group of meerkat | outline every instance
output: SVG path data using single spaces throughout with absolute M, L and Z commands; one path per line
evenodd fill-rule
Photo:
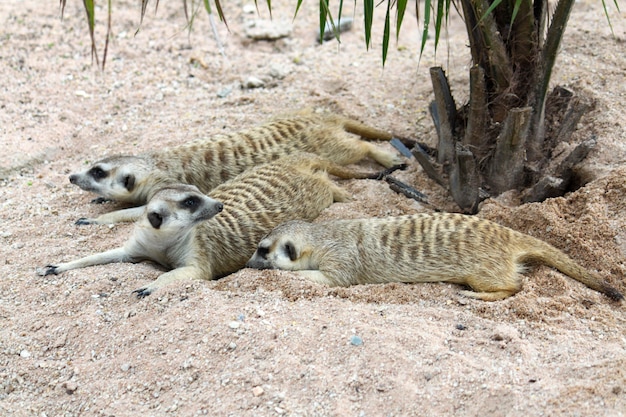
M 37 270 L 40 275 L 58 274 L 72 269 L 115 262 L 154 261 L 169 270 L 155 281 L 134 291 L 138 297 L 145 297 L 168 283 L 183 279 L 216 279 L 245 267 L 290 270 L 307 279 L 331 286 L 394 282 L 449 282 L 469 286 L 474 291 L 461 291 L 466 296 L 491 301 L 507 298 L 520 290 L 524 262 L 537 261 L 550 266 L 615 300 L 622 300 L 622 294 L 599 277 L 580 266 L 560 250 L 542 241 L 487 220 L 465 215 L 436 213 L 386 218 L 312 222 L 330 203 L 349 200 L 348 193 L 331 180 L 328 174 L 341 178 L 371 178 L 371 174 L 345 167 L 368 157 L 388 168 L 403 162 L 395 154 L 357 138 L 390 140 L 392 135 L 340 116 L 302 112 L 254 128 L 195 141 L 182 146 L 135 156 L 116 156 L 101 160 L 84 172 L 70 175 L 70 182 L 103 197 L 137 206 L 77 220 L 76 224 L 99 224 L 136 221 L 133 234 L 123 247 Z

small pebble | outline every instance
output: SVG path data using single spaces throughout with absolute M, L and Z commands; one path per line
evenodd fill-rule
M 264 86 L 265 82 L 257 77 L 251 76 L 244 81 L 243 86 L 244 88 L 249 89 L 259 88 Z
M 233 321 L 229 323 L 229 327 L 232 329 L 237 329 L 239 328 L 241 323 L 237 321 Z
M 355 335 L 351 337 L 350 342 L 352 345 L 357 346 L 361 346 L 363 343 L 363 341 L 361 337 Z
M 228 96 L 232 91 L 232 87 L 226 87 L 217 92 L 217 96 L 220 98 L 224 98 Z
M 26 350 L 22 350 L 20 353 L 20 357 L 24 358 L 28 358 L 32 355 L 31 354 L 30 352 Z
M 258 386 L 257 386 L 252 389 L 253 396 L 258 397 L 264 394 L 264 391 L 262 387 Z
M 62 385 L 66 392 L 66 393 L 71 395 L 72 394 L 76 391 L 78 387 L 76 383 L 71 381 L 67 381 Z
M 247 23 L 245 30 L 247 36 L 255 40 L 274 40 L 290 36 L 292 32 L 293 28 L 291 21 L 287 20 L 272 20 L 258 19 Z

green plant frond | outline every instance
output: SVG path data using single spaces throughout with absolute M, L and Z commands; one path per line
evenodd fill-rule
M 389 0 L 387 2 L 387 7 L 385 21 L 383 37 L 382 54 L 382 64 L 384 68 L 386 60 L 388 51 L 390 32 L 390 21 L 391 5 L 391 1 Z
M 371 32 L 373 20 L 374 4 L 374 0 L 363 0 L 364 4 L 364 13 L 365 31 L 366 49 L 369 49 L 370 44 L 371 40 Z
M 298 0 L 297 3 L 296 8 L 293 19 L 295 20 L 295 19 L 302 4 L 303 0 Z
M 611 31 L 612 35 L 615 36 L 613 29 L 612 23 L 611 23 L 610 19 L 605 0 L 602 0 L 603 9 L 608 23 Z M 614 0 L 614 3 L 616 7 L 618 12 L 620 12 L 619 6 L 617 2 L 617 0 Z
M 325 30 L 327 17 L 328 13 L 328 8 L 327 1 L 329 0 L 320 0 L 319 3 L 319 25 L 320 29 L 319 36 L 319 42 L 323 44 L 323 34 Z
M 396 5 L 396 41 L 398 41 L 401 28 L 406 9 L 407 4 L 407 0 L 397 0 Z
M 431 0 L 424 0 L 424 17 L 423 21 L 424 23 L 424 27 L 422 33 L 422 38 L 420 48 L 420 59 L 422 55 L 425 47 L 429 32 L 430 14 L 431 4 Z
M 226 20 L 226 16 L 224 16 L 224 10 L 222 10 L 222 5 L 220 2 L 220 0 L 215 0 L 215 7 L 217 10 L 217 14 L 222 22 L 226 25 L 226 30 L 227 28 L 230 32 L 230 28 L 228 27 L 228 23 Z M 204 0 L 208 3 L 209 0 Z
M 270 19 L 272 19 L 272 11 L 271 0 L 266 0 L 270 16 Z M 260 14 L 258 4 L 258 0 L 256 0 L 254 1 L 257 12 L 257 14 Z
M 184 11 L 185 19 L 188 23 L 189 20 L 189 17 L 187 4 L 186 0 L 183 0 L 183 9 Z
M 621 11 L 618 4 L 617 0 L 614 0 L 614 3 L 618 12 L 622 12 Z
M 107 30 L 105 40 L 105 45 L 103 55 L 102 66 L 102 70 L 104 70 L 106 64 L 106 60 L 108 49 L 109 42 L 110 38 L 111 29 L 112 13 L 112 0 L 108 0 L 108 9 L 107 26 Z
M 510 25 L 512 26 L 515 20 L 521 6 L 523 0 L 516 0 L 515 2 L 513 11 L 511 15 Z
M 95 19 L 94 0 L 83 0 L 83 2 L 87 16 L 89 30 L 91 41 L 91 46 L 92 60 L 95 56 L 96 63 L 99 67 L 99 61 L 97 52 L 96 48 L 94 30 L 95 32 Z
M 142 0 L 141 3 L 140 22 L 139 27 L 143 22 L 143 21 L 147 8 L 147 7 L 149 0 Z M 137 33 L 139 30 L 140 29 L 137 29 Z
M 491 14 L 496 7 L 502 3 L 502 0 L 494 0 L 494 1 L 480 18 L 477 24 L 480 24 L 483 20 L 486 17 Z M 517 3 L 521 1 L 522 0 L 516 0 L 516 5 L 519 9 L 519 7 Z
M 325 29 L 327 20 L 330 24 L 336 39 L 339 41 L 339 28 L 335 23 L 331 13 L 330 12 L 328 2 L 330 0 L 320 0 L 320 30 L 319 39 L 320 43 L 323 43 L 323 36 Z
M 437 0 L 437 10 L 435 18 L 435 43 L 434 48 L 436 53 L 441 33 L 442 22 L 444 17 L 444 12 L 445 0 Z
M 191 13 L 187 15 L 187 13 L 186 12 L 186 16 L 188 16 L 187 23 L 187 26 L 188 36 L 190 36 L 193 29 L 193 24 L 194 26 L 195 19 L 199 12 L 199 10 L 202 4 L 200 3 L 196 3 L 195 0 L 191 0 Z M 183 0 L 183 3 L 185 3 L 185 9 L 187 12 L 186 1 L 186 0 Z

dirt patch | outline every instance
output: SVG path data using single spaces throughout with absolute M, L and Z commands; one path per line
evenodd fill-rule
M 243 270 L 215 282 L 178 282 L 140 301 L 130 293 L 162 273 L 151 264 L 98 266 L 42 278 L 35 275 L 35 267 L 120 246 L 130 234 L 131 225 L 75 227 L 76 218 L 96 215 L 112 208 L 90 204 L 91 196 L 68 183 L 67 175 L 108 154 L 139 152 L 257 124 L 293 108 L 324 106 L 400 135 L 434 143 L 436 138 L 426 107 L 432 97 L 427 68 L 436 63 L 446 66 L 457 101 L 467 100 L 467 67 L 471 62 L 459 16 L 451 17 L 449 49 L 426 53 L 418 64 L 419 30 L 410 16 L 383 70 L 380 65 L 381 13 L 377 15 L 371 51 L 365 51 L 360 11 L 356 14 L 353 30 L 344 34 L 341 44 L 316 45 L 317 3 L 304 4 L 290 36 L 276 41 L 252 41 L 244 36 L 246 21 L 258 18 L 236 2 L 225 5 L 230 29 L 218 27 L 226 56 L 220 55 L 206 17 L 201 16 L 189 38 L 185 31 L 181 4 L 161 1 L 156 18 L 150 11 L 141 30 L 135 35 L 140 15 L 135 1 L 115 2 L 113 37 L 105 73 L 92 66 L 83 10 L 78 2 L 69 2 L 62 22 L 55 6 L 43 7 L 33 0 L 0 3 L 0 128 L 3 149 L 0 155 L 0 405 L 1 415 L 255 415 L 331 416 L 482 415 L 486 416 L 573 415 L 623 415 L 626 408 L 626 318 L 624 307 L 547 267 L 532 268 L 525 276 L 523 291 L 505 301 L 490 303 L 460 298 L 457 286 L 444 284 L 370 285 L 337 290 L 304 281 L 287 272 Z M 571 139 L 576 143 L 595 135 L 599 143 L 579 170 L 588 184 L 563 198 L 519 206 L 514 192 L 485 202 L 479 215 L 554 244 L 624 292 L 626 269 L 626 122 L 624 117 L 625 17 L 612 10 L 613 40 L 599 1 L 577 1 L 558 61 L 554 82 L 583 93 L 595 103 Z M 380 181 L 343 181 L 354 201 L 332 205 L 320 219 L 397 215 L 430 209 L 396 194 Z M 451 199 L 414 164 L 397 176 L 427 194 L 436 206 L 453 211 Z M 274 19 L 291 19 L 294 2 L 274 1 Z M 262 88 L 242 88 L 251 76 L 264 83 Z

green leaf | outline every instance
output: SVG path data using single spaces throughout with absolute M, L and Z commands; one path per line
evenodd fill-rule
M 95 19 L 94 0 L 83 0 L 83 2 L 87 16 L 88 23 L 90 36 L 91 40 L 91 48 L 92 60 L 95 58 L 97 64 L 99 67 L 99 61 L 97 52 L 96 48 L 94 32 L 95 28 Z
M 366 49 L 369 49 L 370 44 L 371 40 L 371 32 L 373 20 L 374 4 L 374 0 L 364 0 L 364 15 L 365 31 L 366 45 Z
M 477 24 L 480 24 L 485 17 L 491 14 L 494 9 L 500 4 L 502 3 L 502 0 L 494 0 L 494 1 L 483 15 L 482 15 Z M 516 0 L 516 3 L 522 1 L 520 0 Z
M 512 26 L 518 13 L 521 6 L 521 4 L 523 0 L 516 0 L 515 2 L 513 11 L 511 17 L 510 25 Z
M 139 27 L 138 27 L 136 32 L 135 35 L 138 33 L 141 26 L 143 22 L 147 7 L 148 1 L 149 0 L 142 0 L 141 3 L 140 22 Z
M 390 33 L 390 21 L 391 5 L 391 1 L 387 0 L 387 8 L 385 20 L 384 31 L 383 35 L 382 56 L 382 64 L 384 68 L 388 52 L 389 41 Z
M 335 38 L 339 39 L 339 29 L 335 24 L 331 14 L 328 7 L 328 0 L 320 0 L 320 40 L 319 38 L 320 43 L 323 43 L 323 34 L 325 29 L 326 21 L 328 20 L 335 35 Z
M 298 0 L 296 7 L 296 8 L 293 19 L 295 20 L 296 17 L 298 12 L 299 11 L 302 4 L 303 0 Z
M 325 28 L 327 17 L 328 12 L 327 3 L 328 0 L 320 0 L 319 5 L 319 24 L 320 30 L 319 35 L 320 37 L 318 42 L 323 43 L 323 34 L 325 30 Z
M 398 41 L 401 27 L 405 13 L 407 4 L 407 0 L 398 0 L 396 4 L 396 41 Z
M 224 22 L 225 25 L 227 29 L 229 29 L 228 26 L 221 4 L 219 0 L 215 0 L 215 5 L 218 12 L 218 15 L 221 21 Z
M 102 69 L 103 71 L 104 69 L 106 64 L 106 60 L 110 38 L 111 31 L 112 11 L 112 0 L 108 0 L 108 9 L 107 26 L 107 30 L 105 38 L 105 45 L 103 54 Z
M 431 0 L 424 0 L 424 17 L 423 21 L 424 23 L 424 27 L 422 33 L 422 40 L 420 48 L 420 58 L 423 53 L 428 36 L 429 30 L 430 16 Z
M 435 51 L 437 50 L 438 44 L 440 38 L 442 22 L 444 15 L 444 4 L 445 0 L 437 0 L 437 13 L 435 17 Z
M 606 5 L 605 0 L 602 0 L 603 9 L 612 34 L 615 36 L 608 12 Z M 617 0 L 614 0 L 614 3 L 616 7 L 618 12 L 620 12 L 619 6 L 617 2 Z

